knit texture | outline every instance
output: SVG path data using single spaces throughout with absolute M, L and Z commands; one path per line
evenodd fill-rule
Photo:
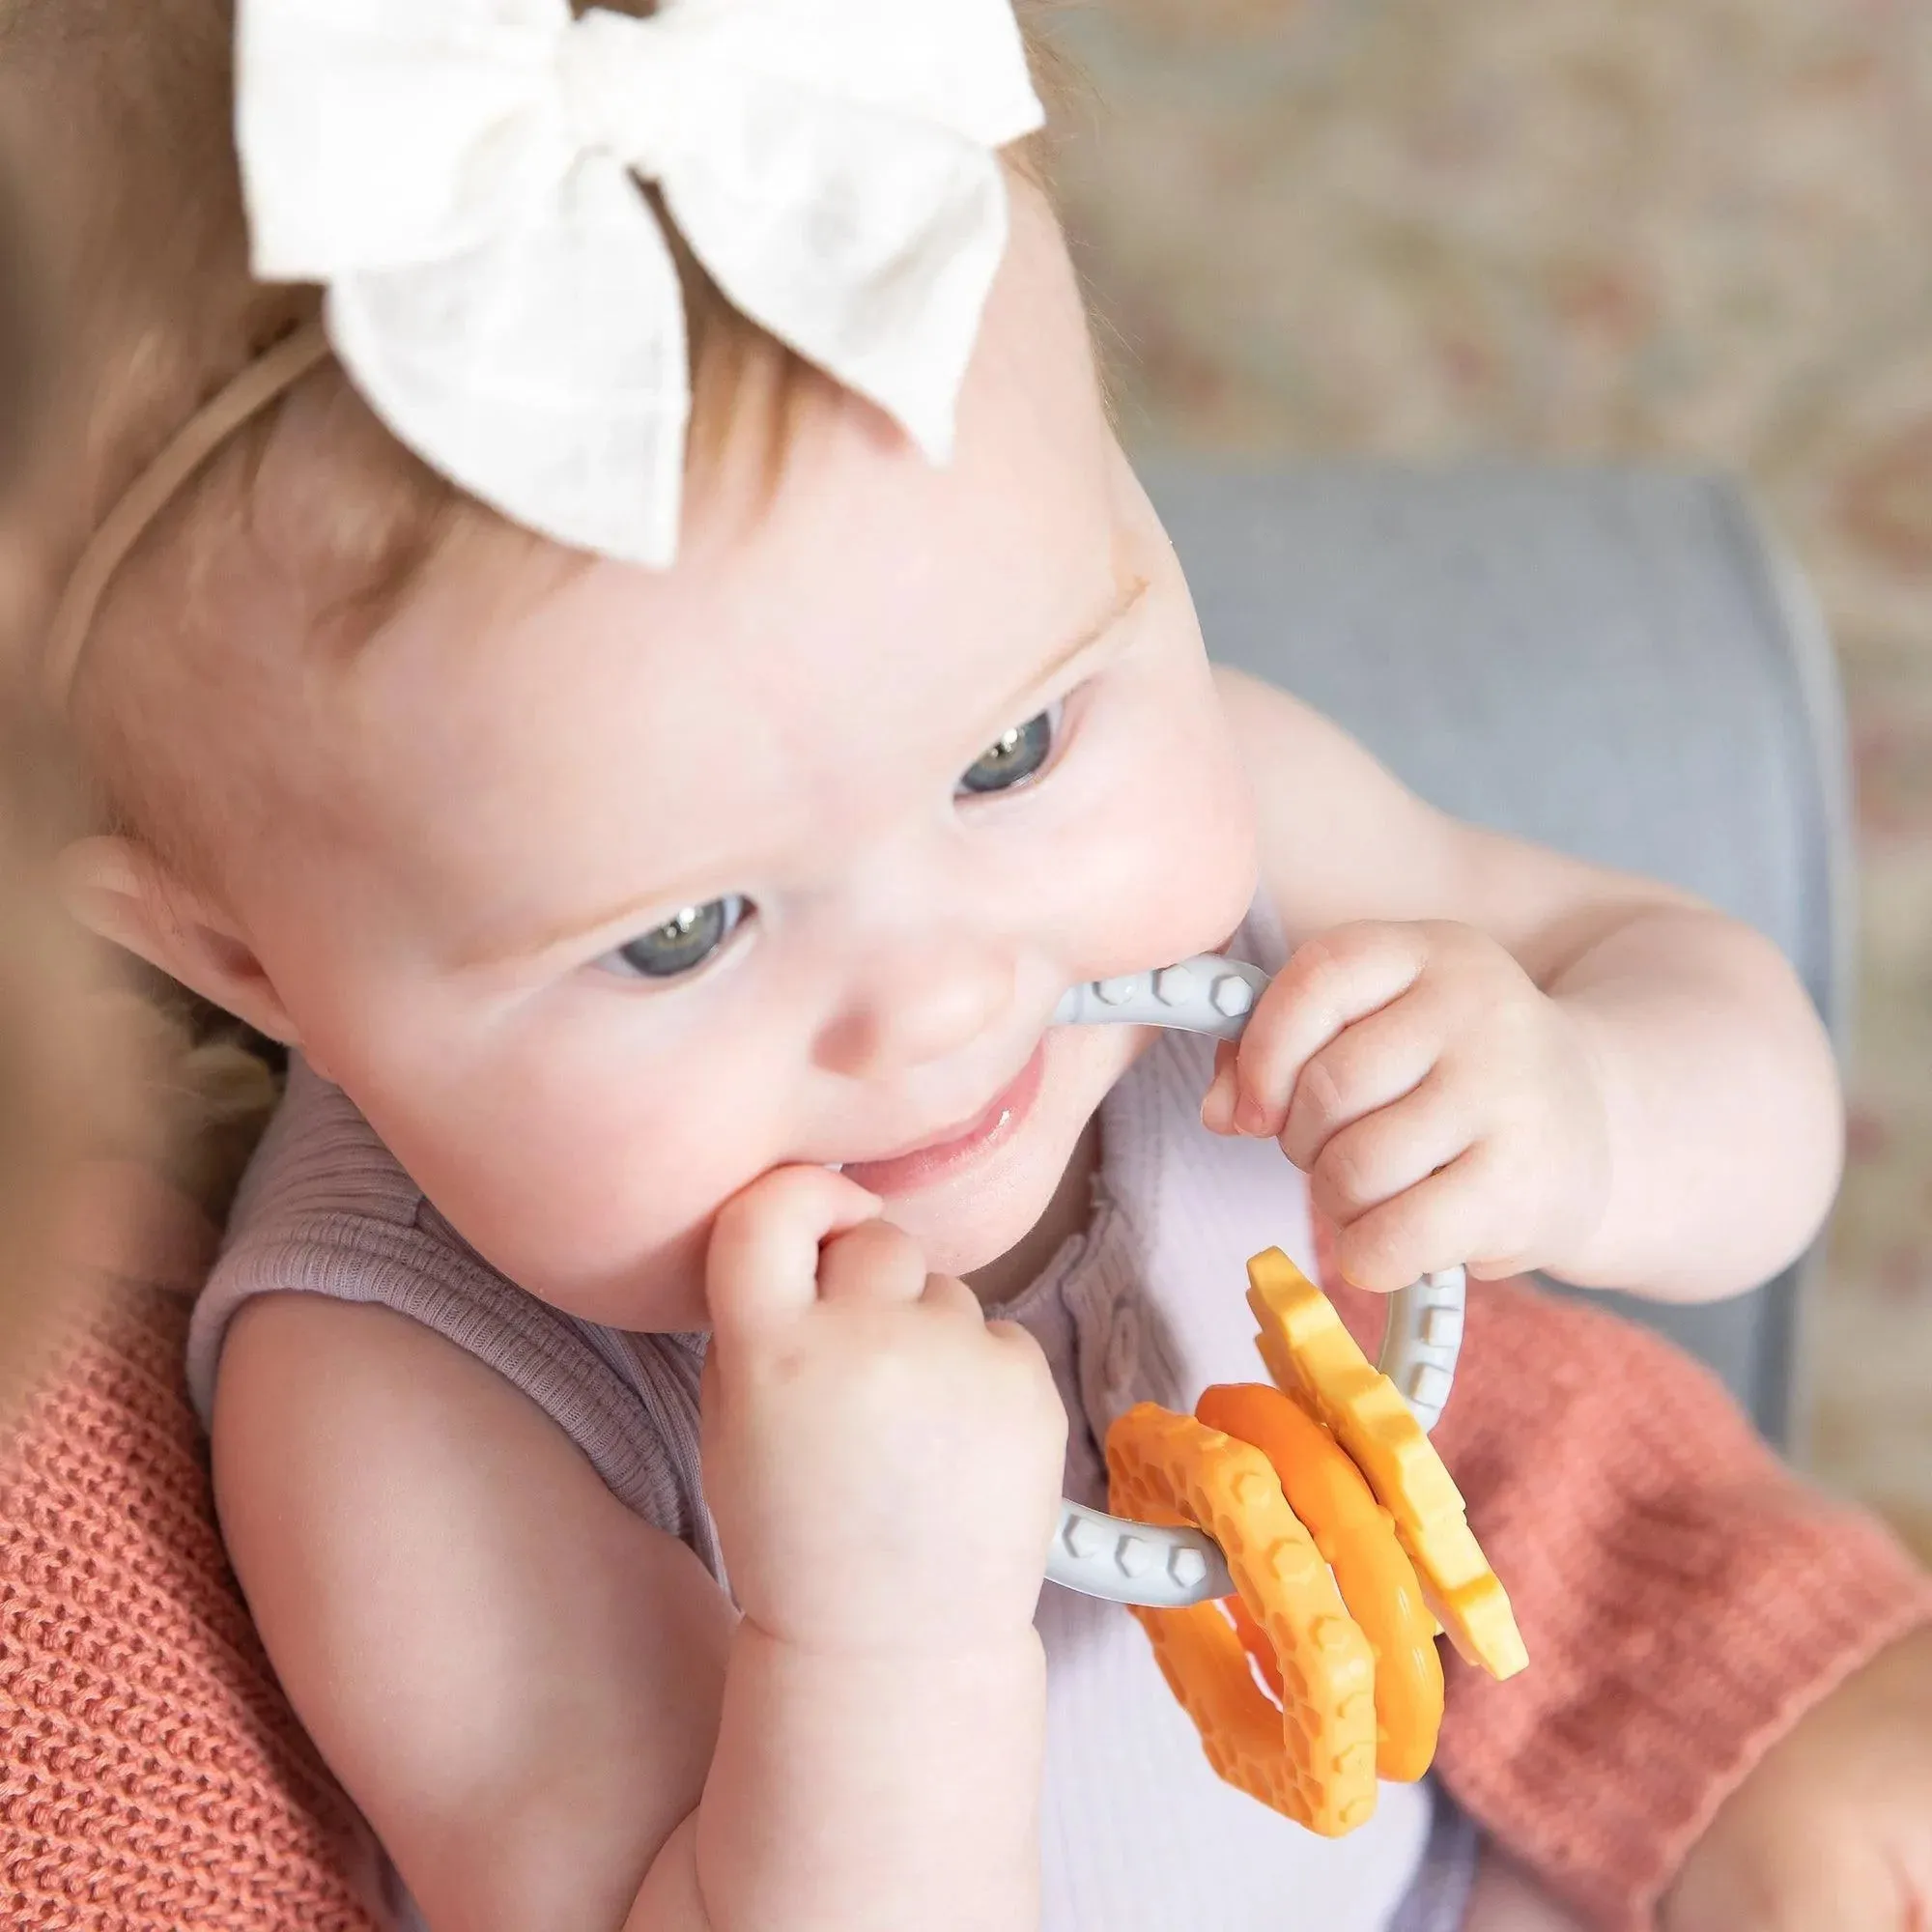
M 1932 1618 L 1932 1581 L 1874 1518 L 1835 1504 L 1786 1469 L 1757 1436 L 1716 1377 L 1667 1343 L 1610 1314 L 1516 1283 L 1471 1284 L 1462 1366 L 1435 1441 L 1467 1501 L 1471 1522 L 1510 1594 L 1531 1659 L 1529 1670 L 1501 1685 L 1451 1656 L 1436 1776 L 1486 1832 L 1594 1925 L 1624 1932 L 1651 1925 L 1657 1901 L 1723 1801 L 1801 1716 L 1889 1645 Z M 1328 1265 L 1329 1291 L 1356 1337 L 1373 1349 L 1385 1311 L 1378 1299 L 1343 1286 Z
M 48 1932 L 375 1932 L 374 1866 L 354 1811 L 326 1774 L 278 1690 L 218 1541 L 202 1437 L 185 1397 L 181 1369 L 188 1301 L 163 1287 L 124 1285 L 88 1317 L 21 1415 L 0 1457 L 0 1921 Z

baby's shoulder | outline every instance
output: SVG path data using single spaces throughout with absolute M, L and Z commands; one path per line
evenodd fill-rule
M 211 1433 L 224 1524 L 252 1498 L 271 1499 L 277 1514 L 331 1546 L 351 1535 L 379 1534 L 395 1554 L 445 1541 L 456 1504 L 466 1523 L 508 1520 L 554 1496 L 557 1485 L 605 1487 L 534 1405 L 480 1359 L 434 1329 L 389 1307 L 300 1292 L 253 1297 L 229 1322 Z
M 696 1443 L 702 1348 L 696 1336 L 623 1333 L 575 1317 L 525 1290 L 483 1258 L 442 1218 L 344 1094 L 300 1066 L 245 1181 L 222 1254 L 197 1302 L 187 1341 L 188 1386 L 206 1426 L 214 1427 L 218 1396 L 239 1370 L 232 1340 L 245 1327 L 291 1340 L 289 1373 L 323 1381 L 321 1341 L 350 1352 L 345 1374 L 363 1350 L 412 1360 L 431 1343 L 428 1360 L 463 1359 L 445 1375 L 486 1374 L 555 1429 L 620 1505 L 646 1522 L 691 1546 L 707 1567 L 717 1568 L 715 1533 L 703 1502 Z M 278 1363 L 281 1342 L 252 1346 Z

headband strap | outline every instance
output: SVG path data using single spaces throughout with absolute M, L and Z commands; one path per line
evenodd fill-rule
M 116 572 L 168 504 L 229 439 L 285 393 L 329 355 L 329 345 L 319 319 L 305 325 L 247 367 L 189 420 L 117 503 L 90 540 L 65 590 L 47 635 L 43 667 L 43 691 L 57 713 L 65 710 L 95 614 Z

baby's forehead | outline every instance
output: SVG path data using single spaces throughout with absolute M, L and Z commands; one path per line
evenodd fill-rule
M 960 728 L 983 711 L 987 723 L 1116 600 L 1121 576 L 1114 503 L 1104 471 L 1065 449 L 1044 449 L 1018 425 L 975 430 L 946 472 L 890 445 L 851 405 L 838 406 L 844 419 L 800 435 L 784 477 L 756 515 L 715 495 L 696 502 L 684 558 L 664 575 L 590 558 L 559 568 L 555 558 L 447 559 L 354 664 L 356 717 L 392 725 L 428 719 L 508 758 L 537 736 L 561 737 L 560 753 L 587 757 L 618 716 L 634 757 L 675 772 L 707 765 L 726 744 L 738 759 L 794 762 L 807 739 L 875 736 L 877 726 Z

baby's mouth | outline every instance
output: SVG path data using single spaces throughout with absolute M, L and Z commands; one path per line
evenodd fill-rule
M 1038 1093 L 1045 1062 L 1045 1041 L 1043 1037 L 1023 1067 L 978 1114 L 896 1153 L 874 1160 L 845 1163 L 843 1173 L 863 1187 L 879 1194 L 910 1191 L 967 1162 L 976 1159 L 1011 1137 L 1028 1115 Z

